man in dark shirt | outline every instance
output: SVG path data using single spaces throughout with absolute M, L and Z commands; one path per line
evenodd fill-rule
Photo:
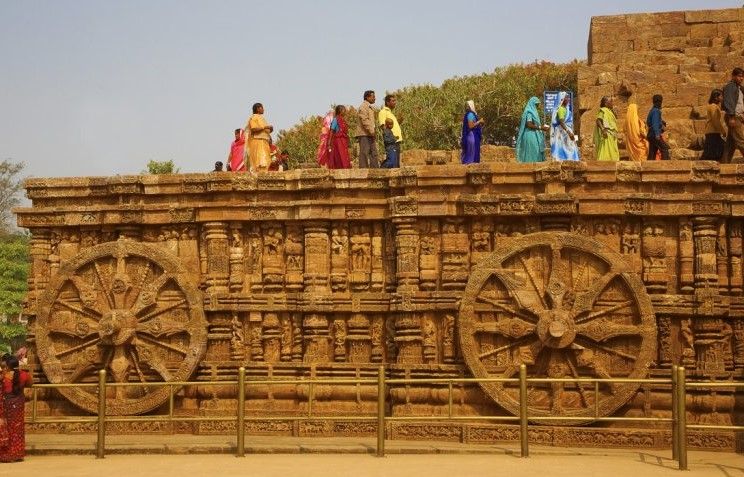
M 729 164 L 737 148 L 744 155 L 744 95 L 742 92 L 742 84 L 744 81 L 744 69 L 737 67 L 732 72 L 731 81 L 724 86 L 722 108 L 725 114 L 725 119 L 728 126 L 728 132 L 726 140 L 726 148 L 723 156 L 722 161 Z
M 663 99 L 662 95 L 657 94 L 652 97 L 653 107 L 649 112 L 646 121 L 648 128 L 647 138 L 649 142 L 649 147 L 648 160 L 655 160 L 658 151 L 661 151 L 661 160 L 669 160 L 670 158 L 668 145 L 664 139 L 662 134 L 664 131 L 665 124 L 663 120 L 661 111 Z

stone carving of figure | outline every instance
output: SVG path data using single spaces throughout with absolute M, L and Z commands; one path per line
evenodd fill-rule
M 680 330 L 682 349 L 682 364 L 685 366 L 689 366 L 694 365 L 695 360 L 694 337 L 689 318 L 680 322 Z
M 368 243 L 363 243 L 353 242 L 351 249 L 353 269 L 358 270 L 365 270 L 369 268 L 370 260 L 370 247 Z
M 347 246 L 347 238 L 345 235 L 341 235 L 337 229 L 332 230 L 331 245 L 331 250 L 334 255 L 339 255 L 343 254 L 346 250 Z
M 237 314 L 233 314 L 231 321 L 231 354 L 233 359 L 240 360 L 244 359 L 244 350 L 245 338 L 242 324 L 238 318 Z
M 264 244 L 266 251 L 266 255 L 278 255 L 282 237 L 281 231 L 277 230 L 270 230 L 264 239 Z

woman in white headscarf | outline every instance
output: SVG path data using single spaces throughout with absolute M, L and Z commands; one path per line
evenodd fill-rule
M 570 97 L 567 92 L 563 91 L 559 93 L 559 107 L 553 112 L 550 131 L 550 141 L 551 155 L 555 160 L 564 161 L 579 161 L 579 154 L 575 136 L 573 130 L 573 109 L 571 104 Z
M 478 118 L 473 100 L 466 101 L 466 111 L 463 118 L 461 142 L 462 149 L 461 160 L 462 164 L 480 163 L 480 149 L 482 134 L 482 127 L 484 120 Z

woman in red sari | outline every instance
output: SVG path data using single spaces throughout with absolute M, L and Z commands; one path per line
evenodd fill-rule
M 346 169 L 351 168 L 349 156 L 349 145 L 348 126 L 344 120 L 345 108 L 342 104 L 335 107 L 335 116 L 331 124 L 331 130 L 332 134 L 331 141 L 331 149 L 330 158 L 328 166 L 329 169 Z
M 5 428 L 8 439 L 3 443 L 2 437 L 4 433 L 0 430 L 0 462 L 14 462 L 23 460 L 25 453 L 25 432 L 24 413 L 25 399 L 23 389 L 31 384 L 31 379 L 29 373 L 19 369 L 19 359 L 14 356 L 8 356 L 3 360 L 1 394 L 3 413 L 0 420 L 0 426 Z

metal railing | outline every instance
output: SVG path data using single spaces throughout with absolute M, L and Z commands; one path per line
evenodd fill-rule
M 636 379 L 622 378 L 528 378 L 525 365 L 521 364 L 518 378 L 386 378 L 384 365 L 379 367 L 376 378 L 336 379 L 246 379 L 245 367 L 239 367 L 237 381 L 156 382 L 150 383 L 106 383 L 106 370 L 99 370 L 97 383 L 40 384 L 32 386 L 32 417 L 27 423 L 97 423 L 96 458 L 105 457 L 106 424 L 110 422 L 215 421 L 234 421 L 236 426 L 236 456 L 245 457 L 245 423 L 252 421 L 278 421 L 336 420 L 376 422 L 376 455 L 382 458 L 385 454 L 386 423 L 396 421 L 499 421 L 519 423 L 520 457 L 529 457 L 529 419 L 560 422 L 591 420 L 601 422 L 641 422 L 670 423 L 672 436 L 672 459 L 677 461 L 679 470 L 687 470 L 687 429 L 744 431 L 744 425 L 707 425 L 686 423 L 686 401 L 688 388 L 714 389 L 719 388 L 737 389 L 744 388 L 744 382 L 701 381 L 687 382 L 685 367 L 672 366 L 671 378 Z M 529 416 L 527 384 L 551 384 L 555 383 L 593 383 L 595 396 L 599 396 L 599 385 L 624 383 L 665 385 L 670 384 L 672 388 L 672 418 L 649 417 L 599 416 L 598 399 L 594 398 L 594 416 Z M 453 413 L 453 388 L 455 384 L 482 383 L 488 382 L 518 384 L 519 416 L 458 416 Z M 313 414 L 316 385 L 377 384 L 377 415 L 343 415 L 325 416 Z M 386 416 L 387 385 L 446 384 L 448 389 L 447 415 L 439 416 Z M 302 415 L 284 416 L 245 416 L 246 386 L 298 384 L 308 385 L 307 412 Z M 238 387 L 237 411 L 235 416 L 183 416 L 175 414 L 174 388 L 185 386 L 231 386 Z M 107 416 L 106 397 L 108 387 L 169 387 L 168 413 L 142 416 Z M 37 414 L 38 393 L 39 389 L 58 389 L 63 388 L 97 388 L 98 408 L 96 416 L 74 416 L 62 418 L 39 418 Z

